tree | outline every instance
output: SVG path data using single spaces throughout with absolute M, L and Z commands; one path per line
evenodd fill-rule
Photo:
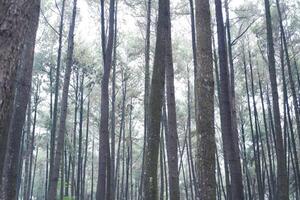
M 26 33 L 30 26 L 30 18 L 26 17 L 30 12 L 32 8 L 35 4 L 33 0 L 25 0 L 19 1 L 12 0 L 8 1 L 0 1 L 0 17 L 1 21 L 0 28 L 0 42 L 1 46 L 0 51 L 0 160 L 4 161 L 5 157 L 8 137 L 8 133 L 13 105 L 15 86 L 15 80 L 17 72 L 17 67 L 22 56 L 22 51 L 24 43 L 24 39 L 26 35 Z M 3 170 L 4 166 L 4 162 L 0 162 L 0 177 L 2 177 Z M 2 180 L 0 178 L 0 186 Z
M 24 41 L 24 47 L 22 51 L 22 56 L 20 60 L 19 67 L 17 74 L 17 80 L 14 101 L 12 116 L 10 122 L 9 130 L 8 135 L 8 143 L 7 150 L 4 163 L 5 163 L 4 172 L 4 180 L 3 187 L 5 199 L 16 199 L 17 195 L 17 182 L 19 173 L 20 161 L 21 158 L 20 155 L 22 137 L 22 133 L 26 115 L 26 110 L 28 106 L 28 102 L 30 101 L 31 91 L 32 74 L 36 34 L 38 26 L 40 5 L 40 1 L 37 0 L 33 2 L 29 11 L 30 12 L 29 21 L 29 28 L 27 29 Z
M 107 39 L 105 34 L 104 11 L 104 0 L 101 0 L 101 31 L 103 65 L 103 73 L 101 85 L 101 103 L 100 130 L 99 137 L 100 135 L 99 150 L 99 162 L 98 177 L 96 199 L 101 200 L 110 199 L 111 180 L 110 163 L 109 133 L 108 127 L 109 123 L 109 94 L 108 90 L 109 84 L 109 80 L 112 62 L 112 56 L 114 40 L 115 16 L 115 0 L 110 0 L 109 11 L 109 24 L 108 29 L 109 29 Z M 108 43 L 106 45 L 106 38 Z
M 76 18 L 77 0 L 73 0 L 73 8 L 71 21 L 68 38 L 67 61 L 66 65 L 66 69 L 64 79 L 62 98 L 61 104 L 61 108 L 60 123 L 58 131 L 57 146 L 55 150 L 54 162 L 53 167 L 53 172 L 50 177 L 49 188 L 48 194 L 47 195 L 47 199 L 50 200 L 55 200 L 56 198 L 58 178 L 59 178 L 59 172 L 61 164 L 61 161 L 63 157 L 65 137 L 66 127 L 66 122 L 68 106 L 68 95 L 69 91 L 70 79 L 73 63 L 74 40 L 74 34 Z
M 265 4 L 265 12 L 267 32 L 268 57 L 268 63 L 270 80 L 271 84 L 272 95 L 273 105 L 272 103 L 273 109 L 274 123 L 275 127 L 276 143 L 276 147 L 277 169 L 277 189 L 276 187 L 277 194 L 277 198 L 280 199 L 285 200 L 289 199 L 288 194 L 288 180 L 287 176 L 286 157 L 284 149 L 284 145 L 282 135 L 281 123 L 279 106 L 278 97 L 278 93 L 276 75 L 275 53 L 273 39 L 273 33 L 272 26 L 269 0 L 264 0 Z
M 169 0 L 159 0 L 159 6 L 156 38 L 156 44 L 154 62 L 151 85 L 149 100 L 149 114 L 147 134 L 147 140 L 145 158 L 145 167 L 143 189 L 143 199 L 148 200 L 158 200 L 157 181 L 157 169 L 159 148 L 161 115 L 162 111 L 164 89 L 165 77 L 165 69 L 166 49 L 168 48 L 167 39 L 168 30 L 170 30 L 170 19 Z
M 215 0 L 216 14 L 217 27 L 218 41 L 219 48 L 218 49 L 219 56 L 220 74 L 220 105 L 221 125 L 222 135 L 224 135 L 223 139 L 224 151 L 226 151 L 228 162 L 230 171 L 232 194 L 232 199 L 243 199 L 243 187 L 241 165 L 240 158 L 240 154 L 238 142 L 238 135 L 234 135 L 237 133 L 233 130 L 232 117 L 232 104 L 231 100 L 229 87 L 230 85 L 229 80 L 228 65 L 226 45 L 225 35 L 225 31 L 223 21 L 222 4 L 221 0 Z
M 167 105 L 167 120 L 168 128 L 166 132 L 166 143 L 167 153 L 169 172 L 169 187 L 170 199 L 175 200 L 179 200 L 180 198 L 179 182 L 178 161 L 178 137 L 177 128 L 176 105 L 175 99 L 174 80 L 174 73 L 172 51 L 171 25 L 170 8 L 170 3 L 166 0 L 166 9 L 167 15 L 165 16 L 168 24 L 165 35 L 166 39 L 166 47 L 165 51 L 166 51 L 164 60 L 165 60 L 166 87 Z
M 197 59 L 198 66 L 196 66 L 195 75 L 196 120 L 197 140 L 197 167 L 199 174 L 199 189 L 200 199 L 207 200 L 211 200 L 216 199 L 216 190 L 215 167 L 215 155 L 216 149 L 214 123 L 214 80 L 213 71 L 212 44 L 211 35 L 212 33 L 210 20 L 211 20 L 209 0 L 200 0 L 195 3 L 196 9 L 196 21 L 197 43 Z

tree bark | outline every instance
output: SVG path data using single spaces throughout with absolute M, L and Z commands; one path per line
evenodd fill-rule
M 200 199 L 205 200 L 212 200 L 216 199 L 216 190 L 215 167 L 215 155 L 216 149 L 214 125 L 214 84 L 213 67 L 212 44 L 211 36 L 212 34 L 210 20 L 211 22 L 210 7 L 209 0 L 200 0 L 196 2 L 196 21 L 197 43 L 197 55 L 199 66 L 196 67 L 195 74 L 196 121 L 197 141 L 198 146 L 197 153 L 197 165 L 199 176 L 199 189 Z
M 157 34 L 156 45 L 152 78 L 152 82 L 151 87 L 149 101 L 149 122 L 147 130 L 147 140 L 145 158 L 145 167 L 143 189 L 143 200 L 158 200 L 158 188 L 157 175 L 158 155 L 159 151 L 160 131 L 160 126 L 162 109 L 163 101 L 164 87 L 165 77 L 165 70 L 167 42 L 167 34 L 170 27 L 170 19 L 169 0 L 159 0 L 159 6 L 157 28 Z
M 178 145 L 177 147 L 178 141 L 177 125 L 176 108 L 175 95 L 174 82 L 174 73 L 172 51 L 172 47 L 171 26 L 170 5 L 166 5 L 168 14 L 167 17 L 168 24 L 165 35 L 166 39 L 165 67 L 166 79 L 166 84 L 167 114 L 168 131 L 166 133 L 166 145 L 168 162 L 169 176 L 169 193 L 170 199 L 175 200 L 179 200 L 180 198 L 179 182 L 178 161 Z M 170 2 L 164 2 L 169 3 Z
M 26 114 L 26 110 L 30 97 L 33 64 L 36 33 L 38 26 L 40 4 L 40 0 L 36 0 L 32 4 L 29 17 L 30 17 L 29 28 L 26 33 L 22 55 L 19 68 L 17 74 L 17 79 L 14 103 L 12 115 L 10 122 L 10 126 L 8 134 L 8 143 L 6 155 L 5 159 L 4 176 L 5 183 L 3 183 L 5 196 L 6 199 L 16 199 L 17 195 L 17 183 L 19 168 L 20 152 L 23 127 L 25 120 Z
M 0 26 L 0 42 L 1 46 L 0 51 L 0 116 L 0 160 L 3 162 L 0 162 L 0 177 L 2 177 L 7 144 L 8 138 L 8 134 L 11 116 L 13 110 L 13 106 L 15 86 L 15 80 L 17 72 L 19 62 L 22 57 L 22 53 L 24 44 L 24 39 L 28 30 L 30 27 L 30 18 L 28 16 L 32 8 L 35 4 L 35 0 L 22 0 L 18 1 L 14 0 L 7 1 L 0 1 L 0 17 L 1 21 Z M 2 178 L 0 180 L 0 186 L 1 184 Z

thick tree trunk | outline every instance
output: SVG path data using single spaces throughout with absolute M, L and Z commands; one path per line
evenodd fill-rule
M 0 26 L 0 42 L 1 46 L 0 51 L 0 160 L 3 162 L 0 162 L 0 177 L 2 177 L 7 144 L 8 138 L 8 133 L 10 124 L 11 114 L 13 110 L 13 106 L 15 86 L 16 81 L 15 80 L 17 72 L 18 65 L 22 57 L 22 53 L 24 44 L 24 39 L 26 36 L 27 31 L 30 27 L 30 18 L 28 16 L 34 6 L 36 5 L 34 0 L 11 0 L 7 1 L 0 1 L 0 17 L 1 21 Z M 0 180 L 0 186 L 1 184 L 2 178 Z
M 22 55 L 20 63 L 20 67 L 17 73 L 16 89 L 15 93 L 14 106 L 8 134 L 8 143 L 5 161 L 4 173 L 5 179 L 4 177 L 5 182 L 3 183 L 5 196 L 6 199 L 16 199 L 17 193 L 17 183 L 19 168 L 20 152 L 23 127 L 25 121 L 26 111 L 27 106 L 30 99 L 31 84 L 35 42 L 36 37 L 36 33 L 38 25 L 40 4 L 40 0 L 36 0 L 32 5 L 30 11 L 30 16 L 29 28 L 26 33 Z
M 198 50 L 197 55 L 199 66 L 196 67 L 195 74 L 196 121 L 197 136 L 198 140 L 197 161 L 200 185 L 200 191 L 198 191 L 201 200 L 211 200 L 216 199 L 216 190 L 215 167 L 215 154 L 216 150 L 214 124 L 214 84 L 213 67 L 212 44 L 211 35 L 212 33 L 210 20 L 211 20 L 209 0 L 200 0 L 196 2 L 196 15 L 197 49 Z
M 60 166 L 63 155 L 65 135 L 66 129 L 66 121 L 68 105 L 68 95 L 69 91 L 70 79 L 72 69 L 73 61 L 74 39 L 75 22 L 76 18 L 77 0 L 73 0 L 73 10 L 68 39 L 67 61 L 66 66 L 63 89 L 61 104 L 60 127 L 59 125 L 58 134 L 57 147 L 55 151 L 53 170 L 53 172 L 50 177 L 48 196 L 47 199 L 50 200 L 56 200 L 57 186 L 59 175 Z
M 277 169 L 277 199 L 284 200 L 289 199 L 288 194 L 288 182 L 286 162 L 286 156 L 284 150 L 284 146 L 283 142 L 281 125 L 279 105 L 278 98 L 278 93 L 276 75 L 276 68 L 274 50 L 272 24 L 271 20 L 270 7 L 269 0 L 264 0 L 265 4 L 265 11 L 267 31 L 268 56 L 269 72 L 272 92 L 273 108 L 274 124 L 275 124 L 276 146 Z

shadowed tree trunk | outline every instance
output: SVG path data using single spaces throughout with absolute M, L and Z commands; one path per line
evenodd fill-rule
M 22 57 L 22 53 L 24 44 L 24 39 L 26 36 L 27 31 L 30 27 L 30 17 L 27 17 L 31 11 L 32 7 L 36 5 L 34 0 L 22 0 L 18 1 L 12 0 L 6 1 L 0 1 L 0 17 L 1 21 L 0 26 L 0 42 L 1 46 L 0 51 L 0 161 L 0 178 L 2 176 L 6 151 L 11 114 L 13 110 L 13 106 L 15 86 L 16 81 L 15 80 L 17 72 L 18 65 Z M 1 186 L 2 177 L 0 180 L 0 184 Z
M 216 150 L 214 124 L 214 84 L 213 67 L 212 44 L 211 35 L 212 33 L 210 20 L 211 20 L 209 0 L 200 0 L 196 2 L 196 15 L 197 49 L 198 50 L 197 55 L 199 66 L 196 67 L 195 74 L 195 90 L 196 112 L 196 125 L 198 142 L 197 157 L 197 165 L 199 176 L 199 189 L 200 199 L 205 200 L 211 200 L 216 199 L 216 190 L 215 167 L 215 154 Z
M 220 106 L 221 124 L 222 134 L 224 134 L 226 138 L 223 142 L 226 149 L 226 153 L 228 154 L 228 162 L 230 171 L 232 195 L 233 200 L 237 199 L 241 200 L 244 199 L 243 190 L 242 173 L 241 169 L 240 154 L 238 142 L 238 138 L 237 133 L 233 131 L 232 116 L 232 105 L 229 86 L 230 86 L 229 79 L 227 54 L 225 37 L 225 33 L 223 21 L 222 6 L 221 0 L 215 0 L 216 12 L 217 29 L 218 37 L 218 43 L 219 47 L 218 50 L 219 54 L 220 74 L 220 92 L 221 96 L 220 101 Z
M 5 179 L 4 177 L 5 183 L 3 183 L 5 196 L 6 199 L 16 199 L 17 195 L 17 181 L 19 173 L 19 160 L 21 159 L 20 155 L 22 134 L 24 122 L 25 122 L 26 110 L 30 97 L 33 64 L 36 33 L 38 26 L 40 4 L 40 0 L 35 0 L 32 4 L 29 17 L 30 18 L 29 27 L 31 27 L 27 30 L 24 43 L 24 47 L 20 64 L 17 74 L 16 89 L 15 94 L 14 105 L 8 136 L 8 144 L 5 161 L 4 173 Z

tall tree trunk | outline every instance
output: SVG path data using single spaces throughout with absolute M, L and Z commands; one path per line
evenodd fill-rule
M 114 39 L 114 29 L 115 19 L 114 21 L 115 13 L 115 0 L 110 0 L 109 11 L 109 24 L 108 29 L 107 46 L 105 41 L 106 39 L 105 33 L 104 14 L 104 0 L 101 0 L 101 24 L 102 42 L 103 66 L 103 71 L 104 71 L 101 84 L 101 114 L 100 118 L 99 149 L 99 161 L 98 178 L 96 198 L 98 200 L 109 200 L 110 198 L 111 181 L 110 164 L 110 158 L 109 135 L 108 125 L 109 113 L 109 94 L 108 90 L 110 73 L 111 69 L 112 61 L 112 55 Z
M 115 19 L 115 28 L 114 39 L 113 52 L 113 56 L 112 71 L 113 69 L 112 76 L 112 92 L 111 97 L 112 95 L 111 105 L 112 109 L 111 107 L 111 178 L 112 182 L 111 187 L 111 199 L 114 200 L 115 198 L 115 184 L 114 179 L 115 181 L 115 133 L 116 135 L 115 128 L 116 124 L 115 122 L 115 118 L 116 112 L 115 114 L 116 88 L 116 75 L 117 55 L 117 11 L 118 5 L 117 7 L 118 2 L 117 0 L 116 4 Z
M 160 130 L 161 114 L 162 110 L 164 89 L 165 75 L 165 69 L 166 49 L 168 48 L 168 44 L 166 43 L 168 30 L 170 29 L 170 19 L 169 0 L 159 0 L 159 6 L 157 28 L 156 50 L 155 51 L 154 63 L 151 88 L 149 100 L 149 122 L 147 130 L 147 141 L 145 157 L 145 169 L 143 191 L 143 200 L 158 200 L 157 181 L 157 169 L 159 148 L 160 134 Z
M 78 108 L 79 90 L 79 75 L 78 70 L 76 70 L 74 76 L 75 74 L 75 100 L 74 105 L 75 103 L 74 114 L 73 132 L 73 152 L 71 153 L 72 159 L 72 166 L 71 183 L 71 196 L 75 196 L 76 190 L 76 181 L 75 174 L 76 168 L 75 170 L 76 160 L 76 152 L 77 148 L 76 143 L 77 136 L 76 138 L 77 132 L 77 120 Z
M 65 135 L 66 129 L 66 121 L 68 105 L 68 95 L 69 91 L 70 79 L 72 69 L 73 61 L 74 39 L 75 22 L 76 18 L 77 0 L 73 0 L 73 10 L 68 38 L 68 42 L 67 59 L 65 75 L 64 80 L 62 98 L 61 102 L 61 106 L 60 125 L 58 130 L 57 147 L 55 151 L 55 156 L 53 168 L 53 172 L 50 177 L 48 196 L 47 199 L 50 200 L 56 200 L 57 186 L 59 175 L 60 166 L 63 155 Z
M 1 21 L 0 28 L 0 42 L 1 46 L 0 55 L 0 160 L 3 162 L 0 162 L 0 177 L 2 176 L 4 165 L 6 150 L 8 139 L 8 134 L 13 107 L 16 82 L 15 80 L 19 63 L 22 58 L 23 47 L 26 34 L 30 28 L 30 23 L 31 17 L 28 17 L 33 9 L 36 5 L 36 0 L 23 0 L 21 1 L 9 0 L 7 1 L 0 1 L 0 17 Z M 0 184 L 1 186 L 2 178 L 0 178 Z
M 274 51 L 273 36 L 271 17 L 269 0 L 264 0 L 265 4 L 265 12 L 267 31 L 268 56 L 269 73 L 271 85 L 272 92 L 273 108 L 273 112 L 275 128 L 276 132 L 275 131 L 276 139 L 276 146 L 277 168 L 277 199 L 284 200 L 288 200 L 288 182 L 286 162 L 286 156 L 284 152 L 284 148 L 282 134 L 280 115 L 279 105 L 278 98 L 278 93 L 276 75 L 276 68 Z
M 140 200 L 142 196 L 143 186 L 144 175 L 145 165 L 145 154 L 146 150 L 147 140 L 148 119 L 149 111 L 149 99 L 150 79 L 150 53 L 151 25 L 151 5 L 152 0 L 148 0 L 147 3 L 147 15 L 146 19 L 147 23 L 146 30 L 145 51 L 145 78 L 144 99 L 144 137 L 142 164 L 141 176 L 139 189 L 139 193 L 138 200 Z
M 76 200 L 82 199 L 81 198 L 81 192 L 82 174 L 82 143 L 83 125 L 83 94 L 84 90 L 83 86 L 84 82 L 84 73 L 81 74 L 80 87 L 80 109 L 79 114 L 79 128 L 78 147 L 78 154 L 77 173 L 77 182 L 76 187 L 77 185 L 76 194 Z
M 225 33 L 223 21 L 222 4 L 221 0 L 215 0 L 216 11 L 216 15 L 218 38 L 218 43 L 219 47 L 218 49 L 219 53 L 220 75 L 220 93 L 221 91 L 220 106 L 221 124 L 222 134 L 226 135 L 226 140 L 222 142 L 224 142 L 224 146 L 228 155 L 228 162 L 230 171 L 232 195 L 232 199 L 237 199 L 241 200 L 244 199 L 243 190 L 242 173 L 241 169 L 240 154 L 238 142 L 238 137 L 233 129 L 232 120 L 232 102 L 231 102 L 229 86 L 230 86 L 229 80 L 228 65 L 226 45 L 225 37 Z
M 26 33 L 22 55 L 19 68 L 17 74 L 17 79 L 13 110 L 8 135 L 8 143 L 6 155 L 5 159 L 4 176 L 5 176 L 3 185 L 4 193 L 6 199 L 16 199 L 17 195 L 17 183 L 19 172 L 19 164 L 21 159 L 20 155 L 23 127 L 25 120 L 26 114 L 26 110 L 30 97 L 33 64 L 36 33 L 38 25 L 40 4 L 40 0 L 35 0 L 30 9 L 30 14 L 29 16 L 30 20 L 29 24 L 29 28 Z
M 196 123 L 198 145 L 197 154 L 197 166 L 199 175 L 200 187 L 199 189 L 200 199 L 207 200 L 211 200 L 216 199 L 216 190 L 215 167 L 215 154 L 216 150 L 214 124 L 214 87 L 213 64 L 211 32 L 211 25 L 210 20 L 211 20 L 209 0 L 196 1 L 196 16 L 197 48 L 198 52 L 197 55 L 199 65 L 196 69 L 195 79 Z
M 30 148 L 30 142 L 31 124 L 31 119 L 32 121 L 31 114 L 31 99 L 28 104 L 27 112 L 26 135 L 26 142 L 25 153 L 24 157 L 25 161 L 24 172 L 25 170 L 23 185 L 23 198 L 24 200 L 28 200 L 27 197 L 27 188 L 29 176 L 29 170 Z
M 90 116 L 90 96 L 88 96 L 87 111 L 86 128 L 85 151 L 84 149 L 85 155 L 83 167 L 83 172 L 82 189 L 82 194 L 81 199 L 85 199 L 85 195 L 86 181 L 87 180 L 86 176 L 86 172 L 88 157 L 88 153 L 89 137 L 89 132 Z
M 171 30 L 171 26 L 170 5 L 166 5 L 168 14 L 167 17 L 168 24 L 165 35 L 166 39 L 165 67 L 166 79 L 167 112 L 167 116 L 168 130 L 166 133 L 166 145 L 168 162 L 169 176 L 169 195 L 172 200 L 179 200 L 180 198 L 179 182 L 178 161 L 178 146 L 177 148 L 178 140 L 177 126 L 176 107 L 175 97 L 174 82 L 174 73 L 172 51 L 172 43 Z M 165 2 L 168 3 L 170 2 Z
M 57 60 L 56 67 L 55 82 L 54 101 L 53 112 L 51 128 L 50 145 L 50 165 L 49 178 L 52 175 L 54 166 L 54 158 L 56 143 L 56 132 L 57 126 L 58 106 L 58 99 L 59 93 L 60 75 L 61 60 L 62 48 L 62 44 L 63 34 L 64 22 L 65 2 L 65 0 L 62 0 L 62 4 L 60 16 L 60 20 L 58 40 Z

